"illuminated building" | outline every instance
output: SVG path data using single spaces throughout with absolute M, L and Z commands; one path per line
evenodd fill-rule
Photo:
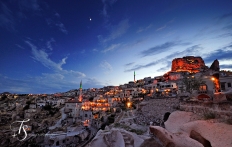
M 76 122 L 80 115 L 80 112 L 82 104 L 82 80 L 80 83 L 80 89 L 79 87 L 80 93 L 79 91 L 79 96 L 78 98 L 76 93 L 76 98 L 69 99 L 69 100 L 65 102 L 65 110 L 64 108 L 65 113 L 68 113 L 68 116 L 73 118 L 73 122 Z
M 93 102 L 87 101 L 88 102 L 83 102 L 82 104 L 82 108 L 81 106 L 82 110 L 88 111 L 86 110 L 99 111 L 105 111 L 110 110 L 110 104 L 109 104 L 107 99 L 102 97 L 103 96 L 99 96 L 98 94 L 98 96 L 94 98 Z

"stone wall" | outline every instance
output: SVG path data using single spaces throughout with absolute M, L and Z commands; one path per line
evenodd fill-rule
M 180 104 L 180 110 L 191 112 L 192 112 L 199 115 L 204 117 L 205 115 L 210 114 L 214 114 L 216 118 L 227 119 L 232 119 L 232 103 L 230 102 L 224 102 L 218 103 L 208 102 L 190 101 L 181 101 Z

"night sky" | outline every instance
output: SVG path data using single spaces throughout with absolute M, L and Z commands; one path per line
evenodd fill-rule
M 77 89 L 81 80 L 83 84 L 83 88 L 98 88 L 109 85 L 118 85 L 133 81 L 134 70 L 136 73 L 136 79 L 140 79 L 151 76 L 152 77 L 162 75 L 171 69 L 171 61 L 175 58 L 186 56 L 201 56 L 208 67 L 215 59 L 219 60 L 221 69 L 232 70 L 232 0 L 219 0 L 215 1 L 209 0 L 131 0 L 58 0 L 54 1 L 36 0 L 1 0 L 0 6 L 0 93 L 5 91 L 13 93 L 49 93 L 64 92 L 73 89 Z

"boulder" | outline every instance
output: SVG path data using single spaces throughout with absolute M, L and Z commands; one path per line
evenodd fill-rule
M 166 147 L 169 143 L 170 146 L 170 144 L 174 144 L 175 147 L 175 145 L 172 140 L 172 135 L 164 129 L 160 127 L 158 127 L 150 126 L 150 131 L 155 137 L 159 139 L 159 140 L 162 144 L 162 145 Z
M 125 143 L 124 142 L 123 137 L 120 131 L 118 130 L 104 131 L 100 130 L 91 142 L 90 145 L 92 147 L 110 147 L 108 146 L 113 147 L 125 147 Z
M 191 121 L 199 119 L 198 118 L 198 116 L 191 112 L 180 111 L 176 111 L 172 113 L 171 114 L 168 119 L 164 124 L 165 124 L 165 128 L 169 131 L 173 133 L 177 133 L 180 132 L 180 127 L 184 124 Z
M 150 131 L 154 136 L 154 137 L 158 139 L 162 146 L 167 147 L 203 147 L 203 145 L 197 141 L 191 138 L 187 135 L 182 133 L 172 133 L 161 127 L 157 126 L 150 126 Z
M 197 132 L 193 130 L 190 132 L 190 138 L 191 138 L 199 142 L 205 147 L 212 147 L 210 142 L 203 137 L 201 136 L 202 135 Z
M 232 146 L 232 142 L 231 141 L 232 135 L 231 131 L 232 129 L 232 125 L 230 125 L 223 123 L 215 123 L 214 121 L 208 120 L 199 120 L 198 116 L 191 112 L 178 111 L 172 112 L 168 119 L 165 123 L 165 127 L 170 133 L 177 134 L 183 134 L 178 136 L 184 136 L 185 140 L 187 136 L 188 140 L 191 139 L 197 142 L 202 146 L 207 146 L 217 147 L 221 146 L 226 147 L 230 147 Z M 176 145 L 178 143 L 174 141 L 173 141 Z M 175 139 L 175 136 L 172 137 Z
M 140 147 L 163 147 L 157 140 L 153 138 L 148 138 L 150 139 L 147 139 L 142 143 Z

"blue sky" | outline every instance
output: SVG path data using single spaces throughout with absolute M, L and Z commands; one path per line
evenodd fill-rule
M 232 0 L 217 1 L 197 0 L 192 1 L 184 0 L 171 0 L 167 1 L 145 0 L 88 0 L 68 1 L 22 0 L 18 1 L 14 0 L 4 0 L 0 2 L 0 43 L 0 92 L 25 93 L 47 93 L 64 92 L 69 90 L 78 88 L 81 80 L 83 81 L 83 88 L 89 88 L 123 84 L 133 80 L 133 71 L 136 70 L 136 79 L 141 79 L 145 77 L 162 75 L 171 69 L 171 61 L 175 58 L 191 55 L 196 56 L 201 56 L 208 67 L 215 59 L 219 59 L 221 69 L 232 70 Z

